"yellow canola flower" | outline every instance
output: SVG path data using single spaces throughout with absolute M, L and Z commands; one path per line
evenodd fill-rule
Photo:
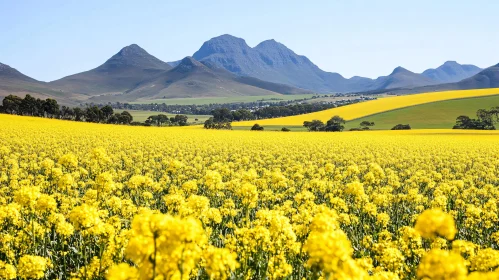
M 59 158 L 58 163 L 70 170 L 73 170 L 77 168 L 78 166 L 78 161 L 77 157 L 73 154 L 72 153 L 68 153 Z
M 335 225 L 334 217 L 326 214 L 314 218 L 313 224 L 315 224 L 312 231 L 309 235 L 303 246 L 303 251 L 307 253 L 309 258 L 306 264 L 313 269 L 318 269 L 324 272 L 327 278 L 338 279 L 360 279 L 367 277 L 367 273 L 352 259 L 353 249 L 347 235 L 340 229 L 335 229 Z M 327 226 L 322 223 L 328 219 L 333 226 Z
M 206 236 L 200 222 L 192 217 L 183 218 L 173 217 L 169 215 L 155 213 L 149 211 L 138 215 L 133 219 L 131 236 L 126 251 L 126 256 L 139 266 L 140 279 L 155 279 L 156 276 L 167 278 L 171 277 L 175 279 L 188 279 L 191 272 L 197 265 L 202 256 L 202 248 L 207 242 Z
M 24 186 L 17 190 L 14 194 L 14 201 L 22 206 L 27 208 L 30 209 L 34 208 L 35 205 L 37 201 L 41 194 L 40 189 L 40 187 L 36 186 Z
M 28 255 L 23 255 L 19 260 L 17 267 L 17 275 L 23 279 L 39 279 L 43 278 L 47 269 L 51 266 L 50 261 L 42 257 L 38 256 Z
M 439 209 L 430 209 L 426 210 L 418 216 L 416 223 L 415 228 L 421 235 L 423 237 L 432 239 L 440 236 L 445 238 L 448 240 L 452 240 L 457 232 L 455 224 L 454 219 L 450 214 L 446 213 Z
M 497 271 L 487 272 L 474 272 L 470 273 L 467 279 L 468 280 L 495 280 L 499 279 L 499 270 L 495 270 Z
M 229 250 L 224 248 L 217 248 L 210 245 L 204 252 L 202 257 L 205 262 L 206 271 L 211 279 L 227 279 L 230 273 L 240 266 L 237 260 L 237 255 Z
M 0 261 L 0 279 L 6 279 L 10 280 L 11 279 L 15 279 L 17 275 L 16 273 L 16 269 L 13 265 L 5 263 L 6 262 Z
M 485 248 L 487 249 L 478 250 L 478 252 L 470 259 L 471 265 L 470 269 L 473 271 L 488 271 L 499 267 L 499 250 L 495 250 L 491 248 Z
M 111 267 L 107 273 L 106 278 L 108 280 L 135 280 L 139 279 L 139 275 L 138 271 L 136 267 L 132 267 L 129 265 L 125 263 L 121 263 L 112 267 Z
M 308 253 L 309 259 L 307 263 L 310 267 L 317 266 L 326 272 L 332 274 L 337 273 L 343 269 L 342 265 L 351 258 L 353 251 L 349 240 L 345 233 L 339 229 L 337 230 L 323 232 L 313 231 L 309 236 L 303 247 L 304 251 Z
M 467 270 L 465 260 L 458 254 L 450 251 L 446 251 L 438 249 L 433 249 L 423 256 L 419 265 L 417 272 L 417 277 L 420 279 L 443 280 L 457 280 L 466 279 L 467 274 Z
M 447 279 L 445 275 L 463 279 L 495 279 L 497 275 L 498 217 L 499 131 L 426 130 L 328 134 L 233 131 L 208 131 L 195 128 L 163 128 L 122 126 L 0 115 L 0 279 L 31 279 L 43 274 L 42 279 L 153 279 L 281 279 L 285 278 L 344 279 L 414 279 L 418 277 L 430 279 Z
M 104 231 L 103 224 L 98 211 L 96 208 L 87 204 L 83 204 L 76 207 L 69 213 L 69 219 L 73 225 L 76 230 L 80 230 L 85 233 L 92 234 L 99 234 Z

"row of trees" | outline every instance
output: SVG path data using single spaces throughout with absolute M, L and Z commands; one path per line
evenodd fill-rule
M 209 119 L 205 121 L 204 126 L 205 129 L 209 129 L 228 130 L 232 130 L 231 122 L 226 120 L 215 120 L 215 118 L 214 117 L 210 117 Z
M 174 112 L 180 114 L 209 115 L 213 115 L 219 112 L 224 115 L 224 119 L 232 121 L 241 121 L 263 119 L 281 117 L 310 113 L 324 110 L 349 104 L 358 102 L 358 100 L 342 100 L 326 103 L 292 104 L 299 101 L 283 101 L 275 103 L 263 102 L 251 102 L 243 103 L 221 104 L 193 105 L 177 105 L 155 104 L 138 104 L 118 103 L 112 104 L 110 103 L 106 105 L 119 109 L 142 110 L 165 112 Z M 87 106 L 94 106 L 93 103 Z
M 323 122 L 319 120 L 305 121 L 303 124 L 304 128 L 305 127 L 310 131 L 323 131 L 336 132 L 340 132 L 344 130 L 344 125 L 346 122 L 342 117 L 335 115 L 337 116 L 334 116 L 324 124 Z
M 0 107 L 1 111 L 9 114 L 26 115 L 30 116 L 49 117 L 57 117 L 60 113 L 60 109 L 58 104 L 56 100 L 50 98 L 45 100 L 38 98 L 37 99 L 28 94 L 25 98 L 22 98 L 14 95 L 10 95 L 4 98 Z
M 211 112 L 213 116 L 206 120 L 204 124 L 204 128 L 207 129 L 232 130 L 231 122 L 234 120 L 234 114 L 232 114 L 236 112 L 231 111 L 227 108 L 218 108 L 220 109 L 215 109 Z M 238 120 L 247 120 L 247 117 L 251 115 L 250 111 L 245 109 L 241 109 L 237 111 Z
M 338 106 L 333 104 L 311 103 L 313 104 L 298 104 L 283 106 L 270 106 L 257 109 L 258 110 L 251 111 L 248 109 L 243 109 L 231 110 L 226 107 L 220 108 L 216 108 L 209 113 L 214 116 L 215 120 L 236 121 L 242 121 L 264 119 L 281 117 L 305 114 L 329 109 L 333 108 Z
M 150 126 L 184 126 L 188 125 L 187 120 L 188 122 L 188 117 L 185 115 L 177 115 L 174 117 L 170 117 L 170 119 L 167 115 L 161 114 L 157 114 L 159 115 L 155 115 L 149 116 L 145 122 L 145 125 Z
M 116 114 L 111 106 L 105 106 L 101 108 L 97 106 L 92 106 L 85 108 L 61 106 L 58 104 L 56 100 L 50 98 L 43 100 L 39 98 L 35 98 L 28 94 L 23 98 L 14 95 L 10 95 L 4 98 L 0 107 L 0 112 L 19 115 L 53 118 L 68 120 L 92 122 L 99 123 L 122 124 L 131 124 L 133 121 L 133 117 L 129 112 L 125 111 Z
M 347 122 L 339 116 L 334 116 L 324 124 L 323 122 L 319 120 L 305 121 L 303 125 L 305 127 L 310 131 L 323 131 L 340 132 L 344 130 L 344 124 Z M 354 131 L 361 131 L 370 130 L 375 124 L 374 122 L 366 121 L 362 121 L 358 128 L 353 128 L 349 130 Z M 410 130 L 411 128 L 409 124 L 403 125 L 405 124 L 399 124 L 395 126 L 390 130 Z
M 480 109 L 476 111 L 477 118 L 473 119 L 467 116 L 463 115 L 459 116 L 456 120 L 456 124 L 454 125 L 453 129 L 463 129 L 486 130 L 496 130 L 495 125 L 499 120 L 499 105 L 488 110 L 484 109 Z
M 240 109 L 257 110 L 258 108 L 271 107 L 286 107 L 289 105 L 304 102 L 306 101 L 324 97 L 331 97 L 344 96 L 346 95 L 334 94 L 329 95 L 319 95 L 301 99 L 289 100 L 280 100 L 277 98 L 271 98 L 263 99 L 258 101 L 250 102 L 224 103 L 217 103 L 197 105 L 193 104 L 189 105 L 168 105 L 164 103 L 137 104 L 121 103 L 120 102 L 103 104 L 100 106 L 109 105 L 116 109 L 127 110 L 141 110 L 163 112 L 174 112 L 179 114 L 210 115 L 212 110 L 226 108 L 231 111 L 235 111 Z M 309 110 L 314 107 L 321 108 L 318 106 L 326 106 L 329 108 L 346 104 L 346 103 L 357 102 L 352 100 L 340 100 L 326 104 L 317 103 L 305 104 L 302 104 L 310 107 L 308 109 L 291 109 L 294 110 Z M 88 104 L 88 106 L 92 106 L 95 104 Z

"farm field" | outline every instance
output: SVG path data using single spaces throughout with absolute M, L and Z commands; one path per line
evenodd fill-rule
M 156 103 L 160 104 L 164 103 L 168 105 L 202 105 L 216 103 L 222 104 L 231 103 L 240 103 L 261 101 L 272 102 L 276 102 L 290 100 L 294 100 L 313 97 L 313 94 L 301 94 L 297 95 L 275 95 L 253 96 L 245 96 L 223 97 L 212 97 L 190 98 L 177 98 L 157 99 L 145 100 L 134 102 L 129 102 L 132 104 L 147 104 Z
M 154 111 L 136 110 L 125 110 L 127 111 L 133 116 L 134 121 L 144 122 L 149 116 L 153 115 L 164 114 L 168 116 L 169 117 L 174 117 L 176 114 L 165 113 L 161 112 Z M 202 123 L 210 117 L 212 117 L 209 115 L 185 115 L 188 116 L 188 122 L 191 123 L 201 124 Z M 124 111 L 124 110 L 114 110 L 115 112 L 120 113 Z M 199 119 L 196 122 L 195 119 Z
M 487 89 L 464 90 L 454 91 L 434 92 L 382 98 L 379 99 L 331 109 L 313 113 L 265 120 L 259 120 L 258 123 L 263 126 L 271 125 L 286 126 L 301 126 L 304 121 L 310 121 L 316 119 L 325 122 L 335 115 L 338 115 L 348 121 L 392 110 L 433 102 L 464 98 L 488 96 L 499 94 L 499 89 L 495 88 Z M 254 121 L 241 122 L 233 123 L 233 126 L 249 126 L 253 125 Z
M 398 109 L 377 114 L 365 117 L 347 122 L 346 129 L 357 127 L 364 120 L 375 122 L 373 129 L 390 129 L 394 126 L 400 123 L 406 124 L 410 124 L 412 128 L 419 129 L 432 129 L 451 128 L 455 125 L 457 116 L 466 115 L 475 118 L 477 109 L 489 109 L 494 106 L 499 106 L 499 95 L 493 95 L 495 96 L 478 97 L 452 100 L 435 102 Z
M 375 122 L 375 126 L 370 129 L 379 130 L 377 129 L 388 130 L 398 124 L 410 124 L 413 129 L 450 129 L 455 125 L 457 116 L 466 115 L 475 118 L 477 109 L 487 109 L 494 106 L 499 106 L 499 95 L 492 95 L 494 96 L 477 97 L 451 100 L 434 102 L 402 108 L 380 113 L 349 121 L 345 125 L 346 130 L 357 127 L 363 121 Z M 301 126 L 284 126 L 295 131 L 308 131 L 305 127 Z M 275 125 L 264 126 L 266 130 L 280 130 L 283 126 Z M 249 130 L 252 126 L 233 126 L 237 130 Z M 260 123 L 260 121 L 255 121 L 255 123 Z
M 136 127 L 86 123 L 7 115 L 0 115 L 0 279 L 218 279 L 441 279 L 497 279 L 499 275 L 499 215 L 497 202 L 499 198 L 499 131 L 432 130 L 319 133 L 224 131 L 210 131 L 195 127 Z

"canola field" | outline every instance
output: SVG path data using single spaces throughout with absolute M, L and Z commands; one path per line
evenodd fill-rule
M 103 125 L 4 115 L 0 115 L 0 279 L 353 279 L 499 279 L 499 251 L 499 133 L 443 130 L 324 133 L 225 131 L 209 131 L 196 128 L 164 128 Z
M 433 92 L 417 94 L 389 97 L 354 104 L 312 113 L 286 117 L 253 121 L 233 122 L 231 125 L 235 127 L 244 126 L 242 127 L 251 126 L 256 122 L 260 125 L 265 126 L 275 126 L 279 125 L 290 126 L 302 126 L 304 121 L 319 120 L 325 122 L 333 116 L 337 115 L 348 121 L 388 111 L 417 105 L 440 101 L 466 98 L 499 95 L 499 88 L 491 88 L 489 89 L 482 89 L 464 90 L 437 92 Z

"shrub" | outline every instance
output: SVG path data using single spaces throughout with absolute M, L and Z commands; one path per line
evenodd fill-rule
M 364 121 L 363 120 L 360 124 L 361 130 L 370 130 L 370 127 L 374 126 L 375 124 L 374 122 Z
M 264 129 L 264 127 L 263 127 L 258 124 L 254 124 L 251 129 L 251 130 L 256 131 L 263 131 Z
M 398 124 L 391 129 L 392 130 L 410 130 L 411 128 L 409 124 L 403 125 L 405 124 Z

